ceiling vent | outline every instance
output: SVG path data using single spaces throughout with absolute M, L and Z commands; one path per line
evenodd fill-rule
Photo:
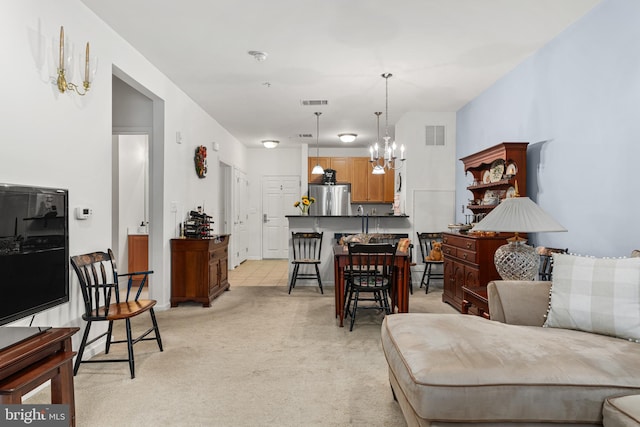
M 439 125 L 427 125 L 426 128 L 426 132 L 425 145 L 430 146 L 445 146 L 445 126 Z
M 328 105 L 328 100 L 301 100 L 301 104 L 304 106 L 315 106 Z

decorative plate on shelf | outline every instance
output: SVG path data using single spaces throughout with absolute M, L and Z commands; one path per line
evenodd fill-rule
M 507 175 L 512 175 L 510 176 L 516 175 L 517 171 L 517 167 L 515 163 L 510 163 L 509 165 L 508 163 L 505 173 Z
M 498 159 L 493 162 L 489 171 L 490 173 L 490 182 L 492 183 L 497 182 L 501 180 L 505 169 L 504 160 L 500 159 Z
M 508 188 L 506 192 L 505 198 L 511 198 L 516 197 L 516 192 L 514 187 L 512 186 Z
M 487 184 L 491 182 L 490 179 L 491 174 L 489 170 L 488 170 L 484 172 L 482 182 L 483 184 Z
M 497 205 L 500 201 L 498 193 L 491 190 L 486 190 L 488 191 L 485 191 L 483 199 L 481 203 L 483 205 Z

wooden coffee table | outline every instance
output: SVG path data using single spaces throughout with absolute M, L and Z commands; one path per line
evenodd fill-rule
M 472 287 L 462 286 L 462 290 L 463 298 L 461 308 L 461 313 L 465 314 L 469 314 L 469 310 L 472 306 L 476 315 L 489 319 L 490 317 L 488 304 L 487 289 L 486 287 Z

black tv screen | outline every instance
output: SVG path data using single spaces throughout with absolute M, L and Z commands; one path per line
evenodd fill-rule
M 68 233 L 68 191 L 63 189 L 35 187 L 7 184 L 0 184 L 0 325 L 17 320 L 69 301 L 69 256 Z

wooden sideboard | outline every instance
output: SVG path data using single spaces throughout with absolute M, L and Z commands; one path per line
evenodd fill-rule
M 171 239 L 171 306 L 176 307 L 180 302 L 191 301 L 202 303 L 204 307 L 209 307 L 213 299 L 230 287 L 228 280 L 228 253 L 229 235 L 220 235 L 201 239 Z
M 486 286 L 489 281 L 500 279 L 494 263 L 494 254 L 497 248 L 507 243 L 504 235 L 500 235 L 489 237 L 450 233 L 443 233 L 444 277 L 442 300 L 460 311 L 462 306 L 463 296 L 462 286 L 473 287 Z

